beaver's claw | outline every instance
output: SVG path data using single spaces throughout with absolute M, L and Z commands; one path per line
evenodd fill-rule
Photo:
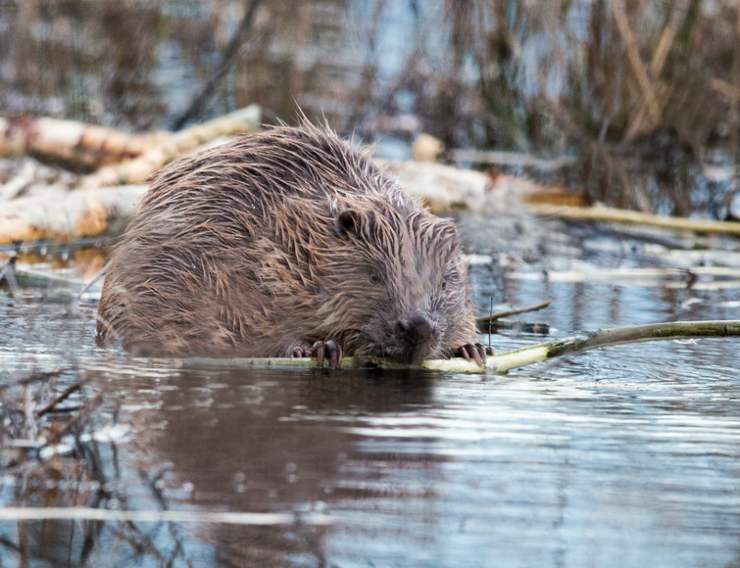
M 328 362 L 329 368 L 334 369 L 338 368 L 343 355 L 341 346 L 334 340 L 316 341 L 313 345 L 303 344 L 296 346 L 292 352 L 292 357 L 311 357 L 316 358 L 319 365 L 323 365 L 325 360 Z
M 484 366 L 486 362 L 486 355 L 493 355 L 494 351 L 492 347 L 485 347 L 479 343 L 474 344 L 466 344 L 460 347 L 456 350 L 455 354 L 461 356 L 469 361 L 475 361 L 476 364 L 480 366 Z

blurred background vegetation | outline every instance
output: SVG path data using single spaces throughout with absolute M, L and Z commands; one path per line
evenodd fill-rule
M 363 140 L 375 143 L 379 155 L 407 157 L 413 138 L 424 131 L 441 139 L 447 151 L 442 157 L 454 161 L 456 148 L 520 151 L 540 157 L 574 157 L 576 162 L 550 172 L 524 171 L 584 192 L 590 200 L 631 208 L 683 215 L 694 213 L 724 218 L 738 185 L 740 122 L 740 3 L 733 0 L 345 0 L 0 0 L 0 113 L 46 115 L 134 129 L 177 128 L 257 101 L 266 109 L 268 120 L 296 121 L 299 106 L 311 117 L 324 116 L 341 134 L 357 133 Z

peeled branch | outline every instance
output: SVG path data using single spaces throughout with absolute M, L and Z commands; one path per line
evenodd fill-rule
M 575 353 L 602 347 L 627 343 L 685 338 L 720 337 L 740 337 L 740 320 L 712 321 L 685 321 L 610 328 L 551 341 L 488 357 L 485 368 L 461 358 L 428 360 L 416 368 L 453 373 L 476 373 L 489 372 L 501 374 L 509 370 L 544 361 L 563 355 Z M 307 358 L 190 358 L 185 360 L 185 364 L 193 366 L 211 366 L 245 368 L 310 368 L 319 366 L 315 359 Z M 387 369 L 408 369 L 412 367 L 378 359 L 358 359 L 351 357 L 341 359 L 341 366 L 347 368 L 372 366 Z
M 251 105 L 247 107 L 176 133 L 163 143 L 152 147 L 137 157 L 118 164 L 103 167 L 93 173 L 81 178 L 81 188 L 86 189 L 125 184 L 136 184 L 143 183 L 157 170 L 174 159 L 184 155 L 217 138 L 249 132 L 260 127 L 261 111 L 259 105 Z
M 700 233 L 721 234 L 740 236 L 740 222 L 704 220 L 652 215 L 635 211 L 625 210 L 598 205 L 588 208 L 564 206 L 534 205 L 529 208 L 535 213 L 540 215 L 579 220 L 610 222 L 658 227 L 667 229 L 689 231 Z

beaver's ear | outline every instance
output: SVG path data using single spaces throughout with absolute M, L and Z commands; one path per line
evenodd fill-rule
M 343 236 L 350 233 L 356 233 L 360 227 L 360 220 L 361 216 L 359 212 L 349 209 L 338 212 L 335 222 L 335 228 L 338 235 Z

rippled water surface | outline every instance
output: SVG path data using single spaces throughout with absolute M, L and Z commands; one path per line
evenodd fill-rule
M 3 521 L 0 525 L 3 565 L 26 559 L 33 566 L 171 565 L 280 566 L 738 566 L 740 559 L 740 357 L 735 340 L 676 341 L 619 347 L 570 357 L 511 373 L 507 377 L 377 372 L 264 371 L 183 366 L 182 362 L 135 360 L 117 351 L 94 348 L 94 303 L 75 309 L 46 290 L 26 289 L 14 302 L 5 297 L 0 310 L 0 357 L 5 381 L 22 379 L 34 370 L 66 368 L 54 381 L 59 388 L 83 378 L 89 382 L 62 404 L 72 407 L 98 402 L 83 432 L 97 434 L 69 455 L 61 454 L 10 468 L 1 480 L 0 497 L 5 507 L 91 507 L 109 510 L 279 513 L 288 515 L 231 522 L 101 522 L 61 520 Z M 553 297 L 553 307 L 523 319 L 550 323 L 558 336 L 577 329 L 675 319 L 737 318 L 739 308 L 733 291 L 702 291 L 608 283 L 548 283 L 536 280 L 497 279 L 496 269 L 481 265 L 474 270 L 476 295 L 481 306 L 489 294 L 518 305 Z M 527 334 L 506 333 L 492 339 L 500 351 L 542 339 Z

